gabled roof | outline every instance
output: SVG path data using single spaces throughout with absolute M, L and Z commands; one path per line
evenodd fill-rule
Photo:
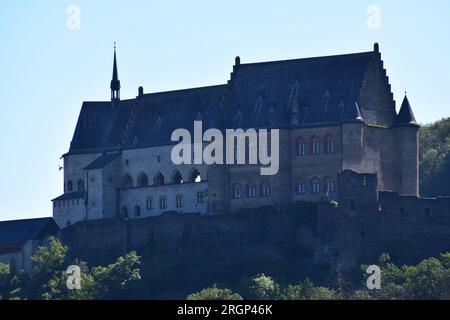
M 406 94 L 402 103 L 401 107 L 396 119 L 395 125 L 398 126 L 419 126 L 416 121 L 411 107 L 408 99 Z
M 115 159 L 119 156 L 119 153 L 105 153 L 96 159 L 83 169 L 86 170 L 90 170 L 101 169 L 105 167 Z
M 29 240 L 36 240 L 48 235 L 56 235 L 59 229 L 53 219 L 54 218 L 42 218 L 18 220 L 6 221 L 0 221 L 0 246 L 11 246 L 22 245 Z

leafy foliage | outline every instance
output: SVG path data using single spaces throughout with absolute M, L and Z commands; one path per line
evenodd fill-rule
M 90 269 L 84 261 L 76 261 L 72 264 L 79 266 L 81 271 L 81 289 L 69 290 L 67 285 L 68 275 L 66 271 L 68 266 L 67 255 L 68 248 L 61 243 L 58 239 L 50 238 L 47 245 L 38 247 L 35 254 L 32 258 L 34 265 L 31 277 L 22 272 L 15 273 L 6 264 L 0 264 L 0 299 L 84 299 L 113 299 L 124 298 L 131 295 L 135 285 L 140 279 L 140 271 L 137 267 L 140 263 L 140 258 L 135 252 L 131 252 L 124 257 L 120 257 L 113 263 L 105 267 L 99 266 Z
M 423 195 L 428 196 L 450 195 L 450 118 L 445 118 L 434 123 L 422 126 L 419 131 L 419 149 L 420 171 L 420 190 Z
M 222 289 L 217 287 L 217 284 L 212 287 L 204 289 L 199 292 L 191 294 L 185 299 L 188 300 L 243 300 L 242 296 L 236 293 L 233 293 L 233 291 L 229 289 Z

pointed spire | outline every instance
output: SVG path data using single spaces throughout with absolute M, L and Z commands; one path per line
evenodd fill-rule
M 120 82 L 118 78 L 117 64 L 116 53 L 116 45 L 114 42 L 114 52 L 113 67 L 113 71 L 112 78 L 110 86 L 111 92 L 111 99 L 114 100 L 120 100 L 120 89 L 121 87 Z
M 364 121 L 361 114 L 360 109 L 356 100 L 354 104 L 351 104 L 345 109 L 343 118 L 343 122 L 364 122 Z
M 416 121 L 411 107 L 405 91 L 405 96 L 403 101 L 399 112 L 396 118 L 395 125 L 398 126 L 419 126 Z

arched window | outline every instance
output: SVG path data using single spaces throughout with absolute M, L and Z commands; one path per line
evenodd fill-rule
M 191 170 L 189 176 L 190 179 L 188 180 L 191 182 L 201 182 L 201 177 L 199 171 L 195 168 Z
M 314 193 L 320 193 L 320 180 L 317 178 L 313 178 L 310 183 L 311 185 L 311 192 Z
M 306 192 L 306 185 L 303 179 L 299 179 L 296 184 L 295 190 L 296 194 L 301 195 L 305 194 Z
M 180 172 L 177 170 L 175 170 L 172 175 L 172 183 L 175 184 L 182 184 L 183 182 L 182 176 Z
M 267 181 L 263 181 L 260 185 L 260 191 L 261 197 L 270 197 L 271 190 L 270 189 L 270 183 Z
M 298 137 L 296 140 L 295 147 L 295 151 L 297 156 L 305 155 L 306 153 L 306 143 L 303 137 Z
M 319 154 L 320 152 L 320 145 L 321 145 L 319 137 L 315 136 L 314 135 L 311 139 L 311 154 Z
M 331 136 L 332 135 L 327 135 L 325 139 L 325 153 L 333 153 L 334 151 L 334 142 Z
M 134 208 L 134 213 L 135 217 L 140 217 L 141 213 L 141 210 L 139 205 L 136 205 Z
M 122 182 L 122 188 L 126 189 L 134 187 L 133 186 L 133 182 L 132 177 L 128 174 L 127 174 L 123 177 Z
M 122 208 L 121 213 L 123 218 L 128 218 L 128 210 L 126 206 L 125 206 L 123 207 Z
M 334 181 L 332 177 L 328 177 L 326 178 L 325 179 L 325 184 L 324 182 L 325 191 L 326 193 L 330 193 L 335 191 L 335 185 Z
M 138 187 L 147 187 L 149 184 L 148 178 L 146 174 L 142 172 L 138 177 L 137 180 Z
M 78 180 L 77 185 L 77 187 L 78 191 L 84 191 L 85 187 L 85 184 L 83 180 L 82 179 Z
M 164 185 L 165 181 L 164 183 L 164 178 L 163 174 L 159 171 L 154 175 L 153 180 L 153 185 L 158 186 Z
M 67 192 L 72 192 L 73 190 L 73 184 L 71 180 L 70 179 L 67 183 Z
M 232 186 L 232 195 L 233 199 L 240 199 L 241 197 L 241 185 L 237 183 Z
M 255 198 L 256 196 L 256 187 L 255 183 L 251 182 L 248 182 L 246 186 L 246 194 L 247 198 Z

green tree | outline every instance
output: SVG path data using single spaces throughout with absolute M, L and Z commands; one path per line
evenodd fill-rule
M 12 277 L 10 268 L 9 264 L 0 264 L 0 300 L 3 299 L 8 299 L 9 297 L 10 285 L 11 277 Z
M 307 279 L 302 282 L 296 285 L 290 285 L 286 288 L 281 291 L 281 299 L 290 300 L 333 300 L 338 298 L 338 295 L 335 290 L 324 287 L 316 287 L 310 279 Z
M 264 274 L 260 274 L 255 277 L 245 280 L 243 285 L 245 293 L 245 298 L 259 300 L 276 299 L 278 298 L 279 290 L 279 286 L 272 277 L 268 276 Z
M 405 282 L 404 286 L 411 299 L 441 299 L 445 294 L 445 282 L 446 272 L 440 260 L 435 258 L 429 258 L 421 262 L 416 266 L 404 266 Z
M 450 118 L 445 118 L 434 123 L 422 126 L 419 131 L 419 150 L 420 172 L 420 189 L 422 194 L 428 196 L 449 195 L 450 185 L 450 179 L 446 178 L 450 176 Z
M 188 295 L 186 299 L 189 300 L 243 300 L 242 296 L 236 293 L 233 293 L 232 290 L 225 288 L 218 288 L 216 284 L 212 287 L 203 289 L 199 292 Z
M 139 266 L 141 258 L 133 250 L 124 257 L 120 257 L 113 263 L 105 267 L 101 266 L 92 268 L 91 273 L 94 284 L 92 289 L 93 293 L 97 298 L 104 299 L 126 298 L 125 292 L 129 293 L 136 287 L 134 287 L 141 278 Z

